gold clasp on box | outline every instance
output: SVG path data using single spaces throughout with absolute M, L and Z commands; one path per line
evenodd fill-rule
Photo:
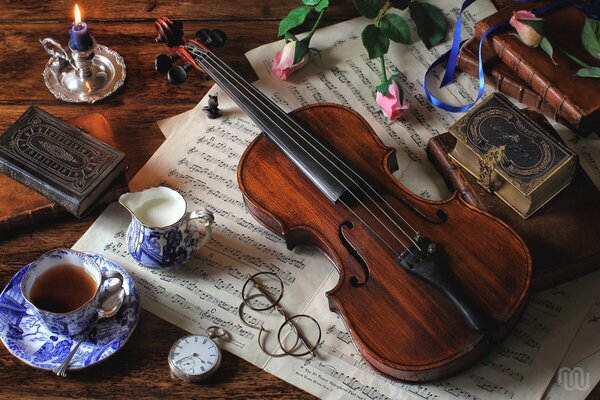
M 479 166 L 478 183 L 490 193 L 498 189 L 502 185 L 502 181 L 499 179 L 499 175 L 495 172 L 495 168 L 502 159 L 504 155 L 506 146 L 502 145 L 498 147 L 492 146 L 479 160 Z

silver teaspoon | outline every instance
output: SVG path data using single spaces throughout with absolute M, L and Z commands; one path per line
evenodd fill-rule
M 71 360 L 76 353 L 81 343 L 85 340 L 96 325 L 100 320 L 114 316 L 119 310 L 123 303 L 125 296 L 125 292 L 123 288 L 120 288 L 117 292 L 108 290 L 103 292 L 100 296 L 99 301 L 101 305 L 98 313 L 98 317 L 86 330 L 79 341 L 59 366 L 53 370 L 55 374 L 62 377 L 66 377 L 66 372 Z

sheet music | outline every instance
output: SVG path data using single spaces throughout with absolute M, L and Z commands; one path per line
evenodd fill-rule
M 591 305 L 594 293 L 599 291 L 600 274 L 541 293 L 531 299 L 524 316 L 510 336 L 474 367 L 446 381 L 425 385 L 408 385 L 389 380 L 373 371 L 358 355 L 340 318 L 329 311 L 324 293 L 336 284 L 339 275 L 327 260 L 309 247 L 288 251 L 283 240 L 260 226 L 246 210 L 237 184 L 236 167 L 241 153 L 259 131 L 224 93 L 220 91 L 219 100 L 223 118 L 210 121 L 201 110 L 205 100 L 194 109 L 159 124 L 168 138 L 129 185 L 133 192 L 157 185 L 167 185 L 177 190 L 186 198 L 189 209 L 206 207 L 215 213 L 214 239 L 183 268 L 158 272 L 138 266 L 126 251 L 124 232 L 130 220 L 129 213 L 116 203 L 110 206 L 73 248 L 102 253 L 125 267 L 138 282 L 144 308 L 190 332 L 203 332 L 209 325 L 219 325 L 231 332 L 234 340 L 222 345 L 225 349 L 321 398 L 390 399 L 423 399 L 446 398 L 473 399 L 524 399 L 541 397 Z M 454 118 L 433 108 L 420 96 L 419 71 L 404 69 L 406 76 L 405 84 L 412 106 L 404 121 L 393 123 L 386 122 L 379 112 L 371 92 L 377 72 L 372 62 L 357 50 L 352 57 L 340 57 L 352 44 L 348 41 L 333 47 L 335 57 L 324 55 L 324 62 L 338 61 L 313 73 L 301 71 L 297 84 L 263 79 L 257 85 L 283 108 L 290 110 L 307 103 L 326 101 L 351 104 L 368 120 L 385 144 L 396 148 L 400 167 L 396 176 L 412 190 L 426 197 L 443 199 L 447 194 L 445 186 L 424 157 L 424 145 L 428 138 L 443 131 Z M 271 359 L 261 352 L 256 341 L 257 332 L 240 323 L 237 311 L 246 274 L 268 270 L 277 273 L 285 283 L 285 295 L 281 303 L 294 313 L 307 313 L 315 317 L 322 326 L 324 335 L 316 357 Z M 251 322 L 273 327 L 282 323 L 278 317 L 248 311 L 246 317 Z M 407 52 L 401 56 L 406 63 L 422 70 L 424 64 L 415 62 Z
M 553 127 L 555 128 L 569 148 L 577 154 L 581 165 L 592 181 L 600 189 L 600 139 L 597 133 L 593 133 L 586 137 L 581 137 L 576 135 L 568 128 L 558 123 L 553 122 Z
M 552 381 L 543 400 L 584 400 L 593 389 L 600 381 L 600 334 L 600 295 L 598 295 L 590 307 L 578 332 Z
M 597 367 L 600 365 L 600 351 L 582 360 L 571 367 L 561 367 L 567 370 L 558 369 L 564 375 L 562 379 L 559 379 L 558 374 L 553 379 L 553 381 L 543 399 L 546 400 L 585 400 L 600 381 L 600 368 Z M 565 381 L 565 377 L 583 377 L 583 381 L 575 385 L 575 380 L 569 382 Z
M 459 113 L 447 113 L 432 106 L 426 98 L 422 87 L 425 70 L 440 55 L 450 49 L 454 28 L 461 4 L 442 0 L 428 1 L 441 9 L 449 23 L 445 42 L 429 50 L 424 45 L 418 38 L 415 25 L 409 15 L 408 10 L 401 11 L 397 9 L 390 11 L 404 16 L 411 30 L 412 44 L 407 45 L 391 42 L 389 51 L 386 55 L 387 70 L 391 73 L 398 67 L 401 73 L 400 79 L 405 91 L 410 91 L 413 96 L 411 106 L 415 104 L 425 105 L 430 113 L 434 113 L 445 129 L 463 115 Z M 345 60 L 366 52 L 362 44 L 360 35 L 365 26 L 373 22 L 366 18 L 360 17 L 351 20 L 326 27 L 318 30 L 318 34 L 314 35 L 311 41 L 311 47 L 318 49 L 327 49 L 318 56 L 311 57 L 308 64 L 292 75 L 287 82 L 298 84 L 305 78 Z M 261 81 L 270 80 L 269 85 L 286 86 L 286 82 L 280 81 L 272 75 L 271 68 L 274 55 L 283 47 L 285 41 L 281 40 L 247 51 L 246 56 Z M 477 92 L 477 80 L 466 74 L 458 74 L 456 82 L 443 89 L 437 89 L 435 82 L 430 82 L 430 89 L 441 98 L 453 104 L 465 104 L 473 101 Z M 477 7 L 468 8 L 463 15 L 462 34 L 461 38 L 465 39 L 473 35 L 475 22 L 488 16 L 497 10 L 490 1 L 477 1 Z M 440 66 L 433 74 L 439 84 L 443 70 Z M 379 72 L 379 60 L 374 60 L 377 66 Z

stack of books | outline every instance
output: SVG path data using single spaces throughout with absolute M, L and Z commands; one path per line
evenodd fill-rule
M 512 28 L 492 33 L 484 43 L 482 55 L 486 80 L 499 91 L 536 110 L 548 117 L 568 125 L 577 132 L 584 135 L 597 130 L 600 124 L 600 79 L 579 77 L 575 73 L 581 68 L 560 50 L 564 49 L 590 65 L 600 64 L 582 45 L 581 34 L 586 17 L 584 13 L 573 5 L 545 15 L 545 35 L 553 45 L 555 65 L 542 49 L 530 47 L 522 43 Z M 474 37 L 462 47 L 458 60 L 458 68 L 474 76 L 478 76 L 478 48 L 481 36 L 491 26 L 510 19 L 514 11 L 520 9 L 533 9 L 540 5 L 535 3 L 519 3 L 503 9 L 476 24 Z

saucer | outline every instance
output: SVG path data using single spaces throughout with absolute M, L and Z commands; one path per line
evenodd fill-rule
M 26 265 L 14 276 L 0 295 L 0 340 L 12 354 L 30 366 L 48 370 L 52 370 L 60 365 L 80 338 L 81 334 L 72 337 L 55 334 L 47 330 L 24 299 L 20 290 L 20 283 L 30 265 Z M 140 311 L 140 304 L 139 295 L 134 281 L 123 268 L 112 261 L 98 254 L 87 253 L 100 267 L 103 272 L 114 270 L 120 271 L 124 278 L 123 286 L 126 295 L 122 307 L 114 317 L 99 321 L 81 345 L 70 363 L 69 370 L 82 369 L 95 364 L 109 357 L 121 348 L 126 342 L 137 325 Z

